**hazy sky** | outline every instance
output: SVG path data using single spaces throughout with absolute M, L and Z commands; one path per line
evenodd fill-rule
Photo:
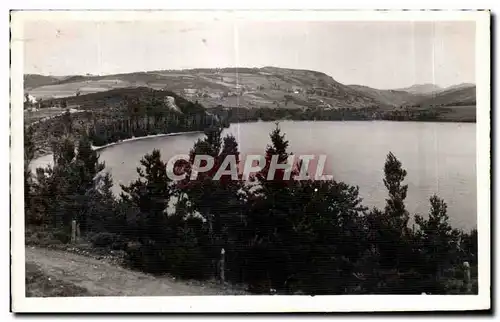
M 465 82 L 475 82 L 475 22 L 253 22 L 249 21 L 236 24 L 228 22 L 140 22 L 89 22 L 40 21 L 26 23 L 24 29 L 25 50 L 24 55 L 25 72 L 52 75 L 85 74 L 107 74 L 165 69 L 176 69 L 206 67 L 255 67 L 272 66 L 315 70 L 324 72 L 343 84 L 360 84 L 378 88 L 397 88 L 419 83 L 433 83 L 444 86 Z

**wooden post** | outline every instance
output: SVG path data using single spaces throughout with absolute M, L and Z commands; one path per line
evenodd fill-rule
M 78 222 L 76 225 L 76 236 L 75 241 L 79 241 L 81 236 L 80 225 Z
M 466 292 L 466 294 L 471 294 L 471 288 L 472 290 L 471 283 L 471 278 L 470 265 L 468 262 L 464 262 L 463 264 L 464 268 L 464 281 Z
M 71 231 L 71 243 L 75 243 L 76 239 L 76 220 L 72 220 Z
M 225 251 L 223 247 L 221 250 L 221 257 L 219 263 L 219 277 L 221 282 L 224 283 L 225 283 Z

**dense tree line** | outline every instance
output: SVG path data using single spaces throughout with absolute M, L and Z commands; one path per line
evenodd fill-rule
M 307 180 L 285 179 L 283 169 L 270 181 L 267 177 L 272 156 L 277 156 L 279 162 L 285 162 L 290 154 L 288 142 L 278 125 L 270 135 L 270 142 L 265 151 L 267 165 L 248 182 L 241 179 L 241 174 L 227 174 L 220 180 L 211 180 L 219 168 L 227 169 L 225 161 L 229 155 L 240 163 L 237 141 L 231 136 L 222 137 L 220 127 L 205 128 L 205 138 L 196 142 L 189 154 L 189 161 L 177 163 L 174 172 L 184 176 L 182 180 L 170 181 L 166 164 L 157 149 L 144 156 L 137 171 L 138 179 L 122 187 L 123 192 L 117 197 L 111 192 L 112 178 L 103 171 L 104 167 L 87 136 L 83 135 L 76 145 L 66 136 L 70 129 L 67 125 L 59 142 L 54 145 L 54 166 L 37 170 L 33 176 L 29 170 L 25 171 L 26 228 L 37 227 L 50 231 L 62 242 L 69 242 L 71 220 L 78 220 L 83 235 L 91 239 L 95 245 L 119 248 L 126 251 L 128 264 L 138 269 L 153 273 L 170 273 L 183 278 L 205 279 L 217 276 L 219 267 L 217 263 L 223 248 L 226 254 L 225 276 L 228 282 L 247 284 L 253 292 L 268 292 L 272 288 L 281 293 L 334 294 L 419 294 L 423 292 L 435 294 L 468 292 L 462 280 L 462 263 L 468 260 L 477 279 L 477 231 L 465 232 L 450 227 L 445 202 L 435 195 L 430 198 L 429 216 L 414 216 L 406 210 L 405 203 L 408 187 L 404 182 L 407 173 L 398 159 L 390 152 L 384 166 L 384 181 L 388 194 L 385 209 L 369 209 L 363 206 L 357 187 L 333 180 Z M 197 173 L 196 180 L 188 179 L 193 175 L 195 158 L 200 155 L 211 155 L 214 159 L 214 166 L 210 172 Z M 28 163 L 34 154 L 29 128 L 25 134 L 25 159 Z M 409 220 L 414 217 L 415 228 L 410 228 Z M 291 173 L 296 174 L 299 169 L 293 168 Z M 472 292 L 478 291 L 475 283 Z
M 90 139 L 94 145 L 100 146 L 126 139 L 136 137 L 159 134 L 188 131 L 200 131 L 207 127 L 223 123 L 218 117 L 207 113 L 203 107 L 197 102 L 193 103 L 189 102 L 181 106 L 173 105 L 175 101 L 170 103 L 163 98 L 153 96 L 149 98 L 128 97 L 123 101 L 123 105 L 110 112 L 112 116 L 103 118 L 102 120 L 95 119 L 93 123 L 88 130 Z
M 219 106 L 212 109 L 216 115 L 227 118 L 228 122 L 235 123 L 239 122 L 266 121 L 291 120 L 300 121 L 308 120 L 335 121 L 349 121 L 354 120 L 358 121 L 369 120 L 410 121 L 447 121 L 446 115 L 450 110 L 442 107 L 414 108 L 416 109 L 400 108 L 396 108 L 388 110 L 380 109 L 379 107 L 351 108 L 343 108 L 327 109 L 313 106 L 305 109 L 289 108 L 272 108 L 264 107 L 260 108 L 226 107 Z M 475 122 L 475 118 L 466 121 Z

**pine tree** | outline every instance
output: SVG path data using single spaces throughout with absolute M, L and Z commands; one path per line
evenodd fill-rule
M 73 142 L 70 138 L 66 136 L 61 140 L 56 140 L 52 142 L 54 157 L 53 155 L 55 167 L 59 166 L 59 167 L 63 168 L 68 165 L 74 160 L 75 155 L 75 146 Z
M 408 185 L 404 185 L 402 184 L 407 174 L 406 170 L 402 168 L 401 162 L 396 158 L 392 152 L 389 152 L 384 168 L 385 177 L 384 182 L 389 194 L 389 199 L 386 200 L 385 212 L 390 218 L 390 222 L 393 227 L 401 232 L 401 236 L 407 234 L 407 227 L 409 219 L 409 214 L 405 207 L 404 201 L 407 195 Z
M 84 233 L 92 229 L 92 218 L 96 216 L 93 213 L 95 207 L 99 208 L 99 206 L 95 206 L 96 201 L 92 199 L 96 197 L 94 191 L 96 191 L 98 183 L 97 178 L 98 174 L 105 168 L 105 164 L 100 162 L 96 151 L 93 150 L 89 139 L 87 135 L 82 135 L 79 141 L 78 146 L 77 153 L 74 161 L 68 169 L 67 173 L 72 186 L 71 192 L 74 206 L 78 211 L 74 219 L 76 219 L 80 225 L 81 232 Z
M 121 185 L 122 190 L 126 193 L 121 195 L 124 200 L 129 201 L 139 209 L 140 213 L 138 220 L 138 227 L 139 229 L 137 237 L 142 243 L 147 243 L 150 241 L 165 242 L 165 236 L 164 231 L 166 227 L 166 210 L 172 194 L 172 188 L 170 184 L 170 180 L 167 175 L 166 165 L 161 159 L 160 151 L 155 149 L 152 153 L 144 156 L 140 162 L 143 168 L 136 168 L 139 178 L 127 186 Z
M 252 266 L 255 272 L 262 272 L 254 277 L 256 284 L 266 280 L 276 288 L 281 287 L 286 277 L 286 265 L 288 261 L 287 240 L 290 235 L 291 223 L 297 209 L 292 206 L 297 199 L 293 195 L 296 183 L 293 179 L 294 173 L 292 172 L 289 180 L 284 180 L 284 170 L 277 169 L 273 178 L 268 178 L 272 157 L 276 156 L 279 164 L 287 163 L 289 154 L 287 150 L 289 145 L 277 122 L 276 127 L 270 134 L 271 144 L 267 146 L 265 159 L 266 163 L 263 170 L 256 174 L 257 185 L 249 197 L 247 209 L 248 230 L 250 231 L 250 252 L 252 257 L 247 262 L 257 261 L 259 257 L 268 261 L 263 267 L 259 267 L 259 261 Z
M 415 221 L 419 227 L 418 234 L 422 244 L 423 256 L 423 265 L 431 270 L 424 273 L 435 275 L 438 280 L 446 268 L 452 266 L 455 258 L 457 257 L 459 233 L 451 227 L 447 213 L 447 204 L 435 194 L 430 199 L 431 208 L 427 220 L 420 215 L 415 216 Z
M 25 211 L 25 215 L 26 223 L 30 223 L 34 221 L 32 217 L 34 214 L 32 195 L 33 179 L 32 173 L 30 168 L 30 164 L 34 157 L 35 153 L 35 148 L 33 140 L 33 128 L 29 126 L 24 128 L 24 193 Z
M 237 180 L 226 174 L 216 181 L 214 177 L 228 156 L 234 157 L 237 166 L 239 159 L 239 154 L 237 142 L 233 136 L 221 137 L 222 128 L 211 128 L 205 131 L 206 136 L 195 143 L 190 153 L 190 163 L 186 166 L 187 178 L 177 183 L 177 187 L 181 193 L 187 196 L 189 203 L 188 212 L 199 212 L 204 219 L 207 226 L 209 255 L 216 260 L 220 254 L 220 250 L 223 246 L 228 252 L 229 257 L 228 241 L 237 239 L 239 233 L 237 227 L 243 223 L 242 212 L 243 202 L 241 192 L 243 185 L 238 174 Z M 209 171 L 198 173 L 196 180 L 190 179 L 194 161 L 195 155 L 207 155 L 214 158 L 214 165 Z
M 89 137 L 86 135 L 82 135 L 79 141 L 78 148 L 76 156 L 76 161 L 77 165 L 81 168 L 80 171 L 81 178 L 80 179 L 81 185 L 81 189 L 86 190 L 90 189 L 93 184 L 97 174 L 104 170 L 105 166 L 105 162 L 99 162 L 99 157 L 96 151 L 92 149 L 92 146 Z
M 96 232 L 107 232 L 121 235 L 125 235 L 127 231 L 127 222 L 126 213 L 121 212 L 112 190 L 113 186 L 113 181 L 110 173 L 105 173 L 102 175 L 97 176 L 94 185 L 88 193 L 89 197 L 87 208 L 88 210 L 88 215 L 89 229 Z
M 72 134 L 73 130 L 73 120 L 70 112 L 69 109 L 66 109 L 62 116 L 62 123 L 64 127 L 65 131 L 66 134 L 68 135 Z
M 222 144 L 222 138 L 221 136 L 222 132 L 222 128 L 218 127 L 210 127 L 205 130 L 206 139 L 203 141 L 208 144 L 209 150 L 208 152 L 210 156 L 214 157 L 214 158 L 218 156 L 220 152 Z
M 380 255 L 380 262 L 381 266 L 387 269 L 407 269 L 413 266 L 415 259 L 410 248 L 411 233 L 407 226 L 409 218 L 409 214 L 405 207 L 404 201 L 406 197 L 408 185 L 402 185 L 407 172 L 402 167 L 401 162 L 391 153 L 389 153 L 384 166 L 384 182 L 389 194 L 384 211 L 374 209 L 368 214 L 367 221 L 370 240 Z
M 35 153 L 36 149 L 34 142 L 34 130 L 32 126 L 26 126 L 24 129 L 24 159 L 25 165 L 29 165 L 29 164 L 34 158 Z

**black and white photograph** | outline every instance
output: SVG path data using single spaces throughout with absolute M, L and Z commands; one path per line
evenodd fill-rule
M 18 312 L 337 312 L 482 310 L 490 308 L 490 13 L 486 11 L 97 11 L 20 11 L 11 11 L 11 161 L 11 200 L 12 308 Z

